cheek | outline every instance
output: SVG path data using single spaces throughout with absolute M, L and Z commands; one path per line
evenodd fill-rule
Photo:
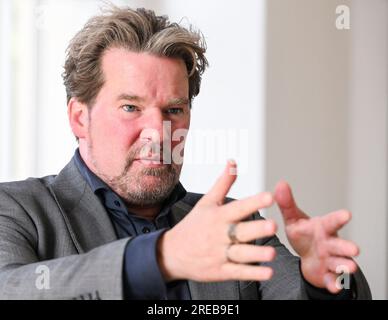
M 131 147 L 138 138 L 139 132 L 136 125 L 113 117 L 109 115 L 97 115 L 92 121 L 91 131 L 93 142 L 93 147 L 95 150 L 99 150 L 100 155 L 105 158 L 104 162 L 112 164 L 116 162 L 120 163 L 126 156 Z

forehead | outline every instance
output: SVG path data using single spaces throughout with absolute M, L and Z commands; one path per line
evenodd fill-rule
M 188 77 L 186 67 L 183 60 L 179 59 L 155 56 L 148 53 L 137 53 L 121 48 L 111 48 L 105 52 L 102 58 L 102 68 L 104 75 L 106 89 L 113 91 L 122 93 L 128 90 L 142 96 L 173 95 L 188 95 Z

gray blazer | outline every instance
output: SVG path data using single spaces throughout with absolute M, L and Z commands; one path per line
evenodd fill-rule
M 125 247 L 131 238 L 118 240 L 108 214 L 79 172 L 72 160 L 58 175 L 41 178 L 33 178 L 23 181 L 0 184 L 0 299 L 123 299 L 123 259 Z M 256 242 L 274 246 L 278 254 L 276 260 L 268 264 L 274 268 L 274 276 L 269 282 L 254 282 L 232 281 L 213 283 L 200 283 L 189 280 L 189 288 L 193 299 L 306 299 L 306 295 L 299 271 L 299 259 L 294 257 L 275 237 Z M 172 210 L 174 224 L 178 223 L 192 208 L 202 195 L 188 193 L 186 197 L 175 205 Z M 367 299 L 371 297 L 369 287 L 360 270 L 356 275 L 358 299 Z M 45 273 L 45 286 L 39 285 Z M 41 265 L 46 271 L 42 273 Z

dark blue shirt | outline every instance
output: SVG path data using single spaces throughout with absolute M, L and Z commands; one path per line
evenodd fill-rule
M 90 170 L 84 162 L 80 155 L 78 148 L 74 157 L 78 170 L 106 209 L 111 219 L 117 235 L 119 239 L 129 237 L 135 237 L 127 244 L 124 255 L 124 276 L 123 283 L 125 299 L 168 299 L 187 300 L 191 299 L 187 281 L 177 281 L 166 284 L 160 271 L 157 260 L 156 245 L 158 240 L 162 233 L 171 227 L 171 207 L 186 195 L 186 191 L 179 182 L 171 194 L 164 203 L 160 212 L 153 222 L 129 212 L 123 200 L 103 181 Z

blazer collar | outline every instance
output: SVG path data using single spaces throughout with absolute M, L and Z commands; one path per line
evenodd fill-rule
M 105 209 L 102 205 L 97 197 L 92 191 L 77 169 L 73 158 L 70 162 L 58 175 L 49 187 L 60 209 L 74 243 L 79 253 L 86 252 L 94 248 L 113 241 L 117 239 L 112 223 Z

